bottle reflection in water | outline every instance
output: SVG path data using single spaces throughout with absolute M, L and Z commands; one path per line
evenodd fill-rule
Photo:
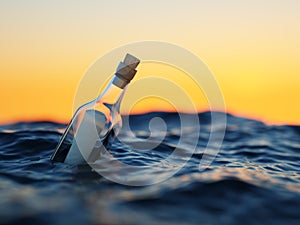
M 127 84 L 131 81 L 136 73 L 135 67 L 136 68 L 140 61 L 132 55 L 127 54 L 123 62 L 120 62 L 115 74 L 102 94 L 94 100 L 82 106 L 77 110 L 65 131 L 51 158 L 52 161 L 64 162 L 77 165 L 95 161 L 100 156 L 100 152 L 103 147 L 108 148 L 121 127 L 120 104 L 126 89 Z

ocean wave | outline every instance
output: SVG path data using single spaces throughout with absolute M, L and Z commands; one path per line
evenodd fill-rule
M 206 170 L 199 172 L 199 166 L 212 128 L 210 112 L 198 114 L 200 122 L 200 136 L 197 140 L 197 149 L 193 152 L 192 142 L 194 129 L 192 124 L 186 123 L 183 128 L 178 114 L 157 112 L 141 115 L 133 115 L 123 119 L 129 119 L 130 130 L 122 129 L 119 138 L 112 146 L 110 152 L 114 159 L 141 170 L 121 170 L 123 178 L 135 182 L 140 180 L 157 179 L 175 170 L 175 174 L 163 182 L 148 186 L 140 187 L 125 186 L 112 182 L 99 174 L 89 166 L 73 166 L 62 163 L 54 163 L 49 160 L 66 125 L 45 121 L 39 122 L 8 124 L 0 127 L 0 156 L 1 160 L 0 171 L 0 224 L 16 224 L 21 223 L 42 224 L 63 224 L 73 222 L 77 224 L 239 224 L 300 224 L 299 210 L 300 206 L 300 126 L 273 126 L 257 121 L 226 115 L 227 121 L 224 139 L 219 152 L 210 166 Z M 150 120 L 156 117 L 163 119 L 166 124 L 167 130 L 162 140 L 159 133 L 150 134 L 157 131 L 149 129 Z M 186 130 L 187 138 L 181 146 L 176 156 L 168 158 L 178 146 L 181 134 L 180 129 Z M 99 159 L 100 167 L 106 165 L 105 170 L 116 171 L 115 165 L 108 159 Z

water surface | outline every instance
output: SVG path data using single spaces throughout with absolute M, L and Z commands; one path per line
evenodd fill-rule
M 196 141 L 198 148 L 182 169 L 168 180 L 154 185 L 137 187 L 118 184 L 106 179 L 86 166 L 77 167 L 61 163 L 52 163 L 49 159 L 57 144 L 66 125 L 49 122 L 16 123 L 0 126 L 0 224 L 111 224 L 115 225 L 124 224 L 208 224 L 212 225 L 257 224 L 300 224 L 300 126 L 270 126 L 257 121 L 227 115 L 227 124 L 225 137 L 219 153 L 208 169 L 199 172 L 199 164 L 211 129 L 210 112 L 198 114 L 201 124 L 200 138 Z M 162 176 L 164 172 L 153 166 L 172 153 L 180 138 L 180 133 L 176 132 L 181 126 L 175 113 L 151 113 L 130 117 L 131 128 L 136 136 L 129 135 L 126 129 L 121 131 L 120 136 L 129 143 L 139 143 L 141 138 L 149 138 L 149 121 L 156 116 L 166 120 L 168 131 L 162 142 L 151 151 L 136 150 L 120 141 L 116 141 L 112 146 L 111 152 L 116 159 L 128 164 L 142 167 L 141 172 L 123 173 L 126 179 L 153 179 L 153 175 Z M 172 160 L 164 164 L 166 173 L 176 167 Z M 157 135 L 153 134 L 153 143 L 161 135 L 157 129 Z M 192 140 L 191 124 L 186 133 Z M 186 151 L 193 147 L 185 143 Z

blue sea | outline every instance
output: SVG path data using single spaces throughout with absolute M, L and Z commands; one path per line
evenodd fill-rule
M 154 225 L 176 224 L 215 225 L 250 225 L 254 224 L 275 225 L 300 225 L 300 126 L 281 126 L 267 125 L 261 122 L 226 114 L 227 123 L 223 140 L 218 153 L 212 162 L 204 169 L 198 170 L 210 133 L 219 126 L 215 126 L 212 130 L 211 112 L 205 112 L 197 115 L 200 121 L 200 137 L 195 139 L 193 125 L 187 123 L 183 129 L 176 113 L 155 112 L 141 115 L 129 116 L 131 132 L 126 127 L 121 130 L 119 137 L 110 147 L 110 154 L 120 161 L 142 169 L 138 171 L 121 171 L 123 180 L 133 182 L 139 179 L 144 180 L 162 177 L 179 166 L 176 159 L 167 161 L 163 164 L 163 169 L 158 170 L 157 163 L 170 156 L 182 135 L 193 143 L 197 143 L 196 149 L 175 174 L 155 184 L 138 186 L 119 184 L 100 174 L 89 166 L 74 166 L 57 162 L 51 162 L 50 158 L 67 124 L 43 121 L 33 122 L 23 122 L 0 126 L 0 224 L 63 225 L 67 224 L 104 225 Z M 167 131 L 160 140 L 160 130 L 149 130 L 149 121 L 154 118 L 159 118 L 167 124 Z M 156 143 L 155 148 L 146 151 L 133 148 L 129 143 L 140 143 L 144 139 L 147 144 Z M 117 164 L 105 160 L 106 170 L 117 171 Z M 186 152 L 195 147 L 186 140 L 183 147 Z M 185 130 L 181 134 L 176 129 Z M 126 144 L 122 140 L 126 140 Z

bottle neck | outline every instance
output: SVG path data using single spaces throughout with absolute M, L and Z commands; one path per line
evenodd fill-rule
M 117 75 L 114 75 L 112 79 L 110 81 L 106 88 L 102 93 L 97 99 L 96 101 L 99 102 L 108 104 L 113 105 L 117 103 L 120 99 L 122 96 L 122 94 L 126 88 L 128 82 L 121 80 L 120 79 Z

